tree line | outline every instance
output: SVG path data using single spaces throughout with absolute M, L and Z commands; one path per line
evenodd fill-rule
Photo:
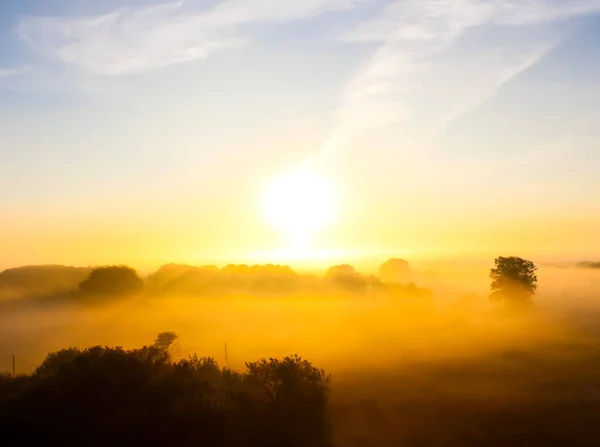
M 80 268 L 56 266 L 34 266 L 10 269 L 0 273 L 0 300 L 14 298 L 73 298 L 91 302 L 115 298 L 140 294 L 156 297 L 177 295 L 214 297 L 238 294 L 273 296 L 298 294 L 320 296 L 340 293 L 358 295 L 389 292 L 395 296 L 433 298 L 433 293 L 429 290 L 415 285 L 411 280 L 410 266 L 405 260 L 393 259 L 383 264 L 378 275 L 364 275 L 348 264 L 332 266 L 321 276 L 297 273 L 287 265 L 227 265 L 221 268 L 214 266 L 195 266 L 175 264 L 164 265 L 144 279 L 134 269 L 126 265 L 113 265 L 90 268 Z
M 188 295 L 193 296 L 215 296 L 235 294 L 280 295 L 299 293 L 318 296 L 338 292 L 359 295 L 385 295 L 393 297 L 416 298 L 432 301 L 433 291 L 413 284 L 411 266 L 406 260 L 394 258 L 388 260 L 379 267 L 377 275 L 364 275 L 348 264 L 335 265 L 329 268 L 322 277 L 299 274 L 286 265 L 230 265 L 220 268 L 213 266 L 198 267 L 186 265 L 170 264 L 164 265 L 143 280 L 134 269 L 125 265 L 104 266 L 86 269 L 55 266 L 12 269 L 0 273 L 0 296 L 19 296 L 18 291 L 23 290 L 34 296 L 66 296 L 88 300 L 127 296 L 143 293 L 152 296 Z M 491 286 L 490 298 L 496 302 L 518 304 L 530 304 L 537 287 L 536 267 L 534 263 L 519 257 L 496 257 L 495 267 L 490 270 Z

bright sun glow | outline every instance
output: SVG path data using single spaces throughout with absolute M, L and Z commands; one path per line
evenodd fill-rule
M 334 223 L 337 217 L 337 209 L 338 201 L 333 186 L 330 181 L 314 172 L 306 170 L 297 170 L 274 179 L 267 187 L 263 205 L 264 216 L 270 226 L 274 229 L 285 234 L 294 245 L 307 246 L 314 234 L 325 229 Z

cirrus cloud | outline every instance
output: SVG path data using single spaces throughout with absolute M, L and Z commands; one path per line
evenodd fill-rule
M 22 74 L 25 70 L 26 69 L 20 68 L 11 68 L 9 69 L 0 69 L 0 80 L 3 79 L 15 76 Z
M 339 123 L 334 135 L 339 139 L 344 135 L 354 135 L 392 124 L 405 123 L 413 116 L 415 109 L 429 108 L 427 118 L 433 127 L 429 132 L 434 133 L 448 126 L 453 120 L 475 108 L 492 96 L 503 85 L 538 62 L 566 37 L 564 31 L 553 26 L 559 22 L 600 12 L 600 0 L 393 0 L 374 17 L 361 23 L 343 37 L 346 42 L 364 42 L 378 45 L 374 52 L 344 88 L 341 108 L 338 112 Z M 472 45 L 477 38 L 481 41 L 477 50 L 460 51 L 460 44 Z M 477 30 L 488 29 L 496 33 L 493 39 Z M 453 57 L 444 59 L 445 53 L 453 51 Z M 536 32 L 526 33 L 536 27 Z
M 206 2 L 199 0 L 179 0 L 156 5 L 122 9 L 91 17 L 26 17 L 19 23 L 17 31 L 20 37 L 43 54 L 95 74 L 108 75 L 124 75 L 141 73 L 169 65 L 208 57 L 215 52 L 222 49 L 240 45 L 245 38 L 241 29 L 243 25 L 259 22 L 281 22 L 305 19 L 326 13 L 351 9 L 368 0 L 311 0 L 293 1 L 269 0 L 226 0 L 211 7 L 206 7 Z

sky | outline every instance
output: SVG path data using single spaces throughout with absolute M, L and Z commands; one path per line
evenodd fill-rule
M 198 263 L 259 262 L 332 262 L 338 258 L 362 260 L 399 256 L 411 259 L 520 255 L 543 261 L 592 260 L 600 251 L 600 175 L 600 138 L 600 0 L 105 0 L 1 0 L 0 5 L 0 268 L 29 264 L 92 265 L 124 262 L 143 269 L 169 262 Z M 300 212 L 311 217 L 310 243 L 273 224 L 272 213 L 280 223 Z M 302 169 L 321 181 L 291 192 L 280 186 Z M 290 203 L 266 204 L 273 193 L 290 196 Z

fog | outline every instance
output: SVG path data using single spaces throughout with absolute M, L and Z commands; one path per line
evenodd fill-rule
M 230 367 L 235 368 L 254 358 L 299 353 L 331 371 L 407 363 L 412 359 L 458 358 L 464 356 L 474 356 L 505 349 L 530 349 L 539 344 L 566 341 L 594 340 L 594 318 L 599 309 L 600 269 L 542 266 L 539 270 L 539 288 L 534 298 L 535 310 L 525 316 L 502 314 L 487 298 L 488 281 L 485 265 L 454 264 L 412 269 L 411 280 L 433 292 L 433 299 L 404 296 L 396 297 L 374 292 L 366 295 L 340 293 L 336 290 L 297 290 L 292 294 L 254 294 L 246 292 L 221 294 L 217 297 L 168 294 L 157 296 L 146 294 L 85 304 L 55 297 L 42 299 L 2 300 L 0 318 L 0 370 L 9 371 L 14 353 L 19 371 L 30 372 L 49 352 L 69 346 L 117 345 L 131 347 L 150 343 L 158 332 L 172 330 L 180 336 L 178 356 L 199 352 L 225 362 L 224 343 L 228 346 Z
M 45 296 L 37 287 L 35 293 L 11 291 L 0 303 L 0 371 L 11 372 L 14 353 L 17 373 L 31 373 L 49 353 L 68 347 L 119 346 L 129 349 L 151 344 L 159 332 L 173 331 L 180 337 L 172 352 L 176 361 L 194 353 L 214 358 L 223 366 L 243 371 L 245 362 L 297 353 L 333 375 L 332 408 L 337 442 L 341 445 L 396 445 L 400 438 L 409 446 L 425 442 L 457 442 L 464 433 L 481 430 L 482 426 L 467 422 L 479 417 L 496 427 L 509 407 L 524 417 L 540 417 L 560 402 L 594 402 L 594 415 L 600 408 L 600 332 L 597 327 L 599 313 L 600 269 L 571 266 L 541 266 L 538 271 L 539 287 L 533 299 L 535 306 L 526 313 L 505 312 L 487 298 L 489 265 L 458 263 L 412 266 L 406 279 L 417 284 L 400 290 L 379 288 L 376 277 L 359 274 L 368 286 L 366 292 L 336 287 L 319 277 L 303 275 L 291 292 L 223 288 L 219 293 L 182 293 L 183 287 L 160 287 L 159 275 L 145 277 L 145 290 L 122 297 L 106 297 L 85 301 L 72 292 L 52 290 Z M 434 438 L 423 425 L 435 418 L 438 429 Z M 529 422 L 523 430 L 538 430 Z M 571 436 L 569 424 L 561 426 Z M 437 419 L 446 413 L 446 423 Z

